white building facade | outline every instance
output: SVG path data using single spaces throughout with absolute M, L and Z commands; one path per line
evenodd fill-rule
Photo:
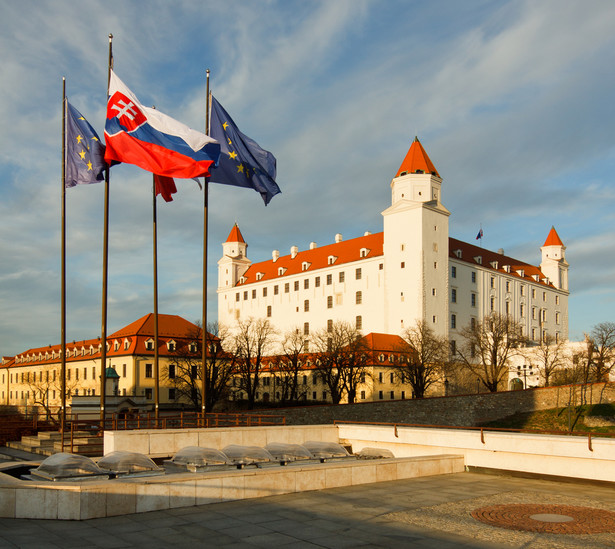
M 537 341 L 549 335 L 559 340 L 568 339 L 568 264 L 565 258 L 565 247 L 553 227 L 542 248 L 542 263 L 536 266 L 508 257 L 502 251 L 494 252 L 449 237 L 448 221 L 450 213 L 442 203 L 442 179 L 419 141 L 415 139 L 391 184 L 392 205 L 383 212 L 383 232 L 345 240 L 338 233 L 333 244 L 318 247 L 313 241 L 304 252 L 293 246 L 289 255 L 281 256 L 275 249 L 270 260 L 254 263 L 247 256 L 247 244 L 236 224 L 223 245 L 223 256 L 218 262 L 218 321 L 232 329 L 238 320 L 267 317 L 280 334 L 299 328 L 309 342 L 310 334 L 326 328 L 336 321 L 351 322 L 364 334 L 373 333 L 399 334 L 422 319 L 439 334 L 449 338 L 452 346 L 456 346 L 462 328 L 494 312 L 510 315 L 522 325 L 526 336 Z

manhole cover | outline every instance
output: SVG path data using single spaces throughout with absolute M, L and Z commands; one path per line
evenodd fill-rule
M 472 517 L 484 523 L 497 527 L 515 530 L 544 533 L 559 534 L 586 534 L 615 533 L 615 512 L 595 508 L 559 505 L 531 504 L 505 504 L 479 508 L 471 512 Z

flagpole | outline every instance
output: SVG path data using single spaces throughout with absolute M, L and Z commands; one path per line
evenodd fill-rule
M 108 266 L 108 245 L 109 223 L 109 203 L 110 171 L 108 165 L 105 174 L 104 220 L 103 239 L 103 257 L 102 290 L 101 349 L 100 402 L 100 423 L 101 435 L 104 431 L 105 427 L 105 408 L 106 386 L 107 324 Z M 113 65 L 112 44 L 113 34 L 108 35 L 109 40 L 108 61 L 108 74 L 107 101 L 109 93 L 110 76 Z
M 66 97 L 66 80 L 64 76 L 62 79 L 63 97 L 62 104 L 62 168 L 61 197 L 61 370 L 60 374 L 61 382 L 61 413 L 60 422 L 61 444 L 61 451 L 64 452 L 64 439 L 66 416 L 66 305 L 66 220 L 65 216 L 66 208 L 66 119 L 67 112 Z
M 202 358 L 201 381 L 201 406 L 204 424 L 205 427 L 206 399 L 206 384 L 207 340 L 207 278 L 208 256 L 208 188 L 209 180 L 206 175 L 204 183 L 204 206 L 203 229 L 203 272 L 202 279 L 203 283 L 202 322 Z M 210 88 L 209 84 L 210 74 L 210 70 L 206 69 L 206 134 L 209 135 L 210 115 Z
M 154 303 L 154 365 L 155 387 L 154 393 L 155 403 L 155 411 L 156 427 L 158 427 L 159 413 L 159 363 L 158 340 L 159 335 L 158 318 L 158 287 L 157 264 L 157 225 L 156 182 L 156 176 L 152 173 L 153 215 L 153 281 Z

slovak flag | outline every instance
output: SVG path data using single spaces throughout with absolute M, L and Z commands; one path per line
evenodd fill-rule
M 105 130 L 105 140 L 106 144 L 105 161 L 109 164 L 114 161 L 137 165 L 143 169 L 159 176 L 183 178 L 192 178 L 202 176 L 209 176 L 209 168 L 218 161 L 221 146 L 214 139 L 183 124 L 155 109 L 142 106 L 136 97 L 111 70 Z
M 482 239 L 483 235 L 483 231 L 481 227 L 476 237 L 476 240 Z

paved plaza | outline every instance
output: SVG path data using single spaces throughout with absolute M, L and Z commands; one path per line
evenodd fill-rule
M 142 548 L 153 549 L 170 547 L 255 548 L 334 548 L 371 547 L 398 548 L 508 547 L 563 548 L 582 547 L 586 549 L 615 547 L 615 532 L 578 535 L 548 534 L 506 529 L 481 523 L 470 515 L 477 509 L 500 504 L 539 504 L 551 509 L 554 504 L 585 507 L 615 512 L 615 489 L 610 486 L 578 482 L 571 483 L 474 473 L 453 474 L 278 496 L 77 522 L 67 521 L 16 519 L 0 519 L 0 547 L 49 548 L 61 547 Z

